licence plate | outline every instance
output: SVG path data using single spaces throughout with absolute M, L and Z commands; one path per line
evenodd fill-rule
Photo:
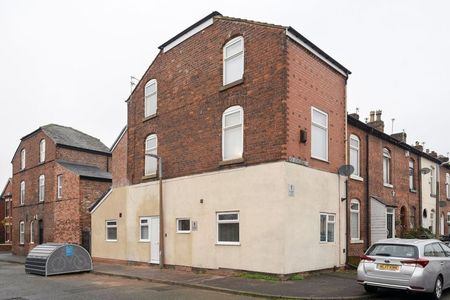
M 378 264 L 378 268 L 379 270 L 394 271 L 399 271 L 401 266 L 397 265 L 381 264 Z

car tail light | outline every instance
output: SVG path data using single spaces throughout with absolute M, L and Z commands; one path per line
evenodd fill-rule
M 405 260 L 401 261 L 402 264 L 406 264 L 417 265 L 415 266 L 419 265 L 424 268 L 428 265 L 429 261 L 430 260 L 424 259 L 416 259 L 414 260 Z
M 366 255 L 362 255 L 361 257 L 360 255 L 361 262 L 371 262 L 375 261 L 375 259 L 370 257 Z

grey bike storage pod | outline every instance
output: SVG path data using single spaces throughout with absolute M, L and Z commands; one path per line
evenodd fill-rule
M 28 273 L 46 276 L 52 275 L 91 271 L 93 268 L 92 259 L 88 252 L 81 246 L 74 244 L 50 243 L 45 243 L 47 244 L 38 245 L 30 251 L 26 259 L 25 266 L 25 272 Z

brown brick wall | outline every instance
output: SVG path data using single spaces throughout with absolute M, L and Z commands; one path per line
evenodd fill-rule
M 106 181 L 85 179 L 82 178 L 80 181 L 80 187 L 79 191 L 80 195 L 80 225 L 82 231 L 91 231 L 91 218 L 90 214 L 88 210 L 92 204 L 100 198 L 111 186 L 111 181 Z
M 0 244 L 2 244 L 6 242 L 6 233 L 7 229 L 9 232 L 9 236 L 11 233 L 11 226 L 6 227 L 5 224 L 9 224 L 12 222 L 11 207 L 12 189 L 12 185 L 10 180 L 8 180 L 6 185 L 4 188 L 3 192 L 0 196 Z M 6 206 L 10 207 L 9 208 L 9 215 L 6 215 L 6 210 L 7 212 Z
M 288 39 L 287 48 L 288 70 L 287 121 L 287 156 L 295 156 L 308 161 L 311 167 L 335 173 L 339 167 L 345 163 L 345 141 L 346 101 L 345 96 L 346 78 L 318 59 L 298 44 Z M 311 158 L 311 112 L 312 106 L 328 114 L 328 162 Z M 302 129 L 307 131 L 307 143 L 300 143 L 300 133 Z
M 64 160 L 78 163 L 88 165 L 96 166 L 102 170 L 109 171 L 110 158 L 106 155 L 95 153 L 66 148 L 62 147 L 57 148 L 56 156 L 58 160 Z
M 111 167 L 112 179 L 112 183 L 113 187 L 127 186 L 129 182 L 127 175 L 127 149 L 128 135 L 126 131 L 118 142 L 112 153 L 112 162 Z
M 440 200 L 444 202 L 445 206 L 440 208 L 441 215 L 442 213 L 444 217 L 444 231 L 441 235 L 449 235 L 450 233 L 449 228 L 449 224 L 447 221 L 447 216 L 449 212 L 450 214 L 450 198 L 447 197 L 446 190 L 446 174 L 450 174 L 450 168 L 442 166 L 440 169 Z

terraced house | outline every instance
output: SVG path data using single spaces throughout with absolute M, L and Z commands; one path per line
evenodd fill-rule
M 10 250 L 11 246 L 12 219 L 12 187 L 11 178 L 9 178 L 0 195 L 0 251 L 6 251 Z
M 12 213 L 14 217 L 12 235 L 12 250 L 15 255 L 26 255 L 35 245 L 47 242 L 67 242 L 81 244 L 89 250 L 90 236 L 90 216 L 87 208 L 106 191 L 111 187 L 111 176 L 109 172 L 111 155 L 109 149 L 98 139 L 72 128 L 54 124 L 50 124 L 41 127 L 22 138 L 12 160 L 13 171 L 12 184 Z
M 114 188 L 91 208 L 93 237 L 92 254 L 95 259 L 155 263 L 195 268 L 244 270 L 284 274 L 342 266 L 345 262 L 345 185 L 337 170 L 346 163 L 346 85 L 350 71 L 291 27 L 287 27 L 227 17 L 214 12 L 159 46 L 160 51 L 127 101 L 128 119 L 126 134 L 122 134 L 112 155 L 126 160 L 121 171 Z M 162 182 L 157 181 L 162 173 Z

